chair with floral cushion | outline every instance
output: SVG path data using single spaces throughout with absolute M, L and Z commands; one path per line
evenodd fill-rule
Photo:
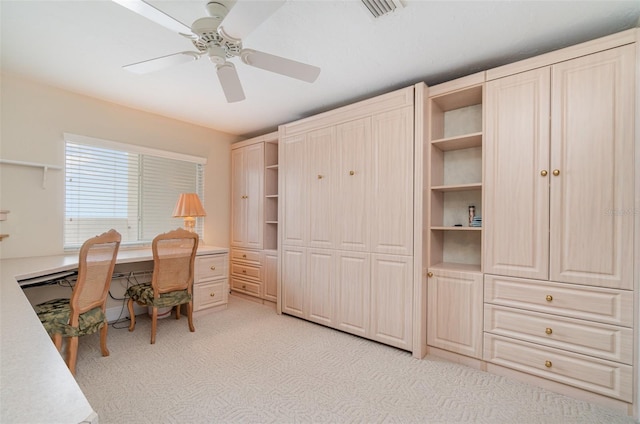
M 183 229 L 178 229 L 156 236 L 153 241 L 152 246 L 154 266 L 151 284 L 147 283 L 131 286 L 127 291 L 129 312 L 131 321 L 128 331 L 133 331 L 135 327 L 135 316 L 133 302 L 152 308 L 151 344 L 155 343 L 157 323 L 158 308 L 176 307 L 176 319 L 180 318 L 180 306 L 186 303 L 189 329 L 194 332 L 193 318 L 192 287 L 194 276 L 194 264 L 198 243 L 198 235 Z
M 51 337 L 57 349 L 61 351 L 63 337 L 67 339 L 67 354 L 66 363 L 74 376 L 77 357 L 78 337 L 94 333 L 101 329 L 100 343 L 103 356 L 108 356 L 107 341 L 108 325 L 105 312 L 107 294 L 109 289 L 121 239 L 121 235 L 116 230 L 111 230 L 84 242 L 79 252 L 78 275 L 70 299 L 55 299 L 36 305 L 35 310 L 43 325 Z

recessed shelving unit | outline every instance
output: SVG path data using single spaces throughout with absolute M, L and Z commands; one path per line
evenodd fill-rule
M 430 99 L 429 151 L 430 163 L 428 179 L 430 202 L 426 224 L 428 228 L 429 249 L 428 268 L 436 270 L 447 270 L 481 272 L 482 227 L 469 226 L 469 206 L 475 207 L 475 217 L 482 217 L 482 165 L 483 119 L 482 112 L 483 84 L 479 83 L 462 89 L 458 87 L 452 91 L 438 90 Z
M 270 250 L 277 250 L 277 244 L 278 208 L 278 138 L 265 140 L 265 187 L 264 220 L 264 248 Z

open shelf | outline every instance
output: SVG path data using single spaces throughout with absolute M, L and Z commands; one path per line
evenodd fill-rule
M 431 189 L 432 191 L 445 192 L 466 191 L 475 190 L 482 190 L 482 183 L 472 183 L 470 184 L 444 185 L 440 186 L 432 186 Z
M 430 143 L 435 147 L 442 151 L 446 151 L 463 149 L 482 146 L 482 132 L 475 132 L 475 133 L 451 137 L 442 139 L 434 140 Z
M 431 230 L 440 231 L 479 231 L 483 228 L 481 227 L 457 226 L 433 226 L 432 225 Z
M 430 270 L 445 270 L 449 271 L 470 272 L 476 272 L 478 273 L 482 271 L 480 265 L 456 263 L 445 262 L 441 262 L 436 264 L 429 267 Z

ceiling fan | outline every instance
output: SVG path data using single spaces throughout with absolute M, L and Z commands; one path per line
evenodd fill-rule
M 192 61 L 206 55 L 216 67 L 218 78 L 228 102 L 236 102 L 246 99 L 235 65 L 227 60 L 238 56 L 245 64 L 311 83 L 316 80 L 320 72 L 320 68 L 278 56 L 242 47 L 242 39 L 265 20 L 283 4 L 286 0 L 250 2 L 227 0 L 209 0 L 204 8 L 209 16 L 198 19 L 189 27 L 142 0 L 112 0 L 115 2 L 144 17 L 153 21 L 191 40 L 197 51 L 185 51 L 124 66 L 123 69 L 140 74 L 156 71 L 173 65 Z

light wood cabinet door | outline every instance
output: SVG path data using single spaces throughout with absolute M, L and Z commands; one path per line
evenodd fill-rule
M 549 180 L 551 176 L 549 166 L 550 69 L 547 67 L 488 82 L 486 86 L 486 112 L 484 149 L 485 155 L 485 165 L 483 213 L 484 273 L 548 280 L 549 244 Z
M 335 240 L 333 228 L 335 224 L 335 215 L 333 214 L 335 198 L 334 191 L 337 191 L 336 180 L 333 167 L 335 143 L 335 127 L 330 127 L 310 132 L 307 135 L 307 155 L 306 178 L 308 178 L 308 209 L 309 241 L 308 246 L 320 248 L 334 248 Z
M 285 246 L 282 249 L 282 269 L 281 284 L 282 294 L 281 298 L 282 306 L 282 312 L 302 318 L 305 318 L 305 290 L 306 286 L 305 281 L 306 268 L 305 263 L 305 248 Z
M 371 337 L 375 340 L 406 350 L 412 350 L 412 338 L 413 258 L 406 256 L 372 254 L 371 290 Z
M 340 251 L 337 256 L 336 298 L 336 320 L 337 328 L 350 333 L 365 337 L 369 337 L 370 315 L 370 254 L 365 253 Z
M 232 199 L 231 203 L 232 211 L 232 234 L 231 239 L 232 246 L 250 248 L 261 249 L 263 245 L 264 187 L 264 143 L 258 143 L 232 150 Z
M 370 235 L 370 187 L 371 139 L 371 118 L 367 117 L 336 126 L 336 164 L 335 168 L 336 182 L 336 200 L 334 206 L 336 217 L 336 227 L 337 249 L 346 250 L 369 251 Z
M 411 256 L 413 252 L 413 150 L 413 107 L 411 106 L 372 116 L 372 135 L 371 152 L 372 158 L 371 217 L 371 251 L 377 253 L 385 253 Z
M 557 281 L 629 289 L 633 287 L 634 161 L 633 141 L 634 134 L 635 46 L 629 45 L 560 63 L 552 66 L 551 195 L 550 222 L 550 279 Z
M 427 293 L 428 308 L 427 333 L 427 344 L 439 348 L 480 359 L 482 358 L 483 323 L 483 278 L 481 273 L 469 273 L 439 270 L 433 270 L 428 278 Z
M 334 270 L 335 266 L 335 251 L 331 250 L 311 249 L 307 250 L 306 265 L 307 263 L 307 283 L 306 297 L 307 305 L 306 309 L 307 313 L 306 315 L 309 320 L 328 326 L 333 326 L 335 319 L 334 306 L 335 274 Z
M 277 301 L 277 254 L 266 253 L 264 262 L 265 266 L 264 277 L 264 298 L 273 302 Z
M 279 161 L 279 172 L 282 177 L 279 184 L 279 195 L 281 202 L 281 211 L 283 216 L 282 231 L 282 244 L 304 246 L 307 242 L 308 236 L 307 195 L 308 172 L 307 167 L 307 147 L 305 134 L 286 138 L 281 141 Z

